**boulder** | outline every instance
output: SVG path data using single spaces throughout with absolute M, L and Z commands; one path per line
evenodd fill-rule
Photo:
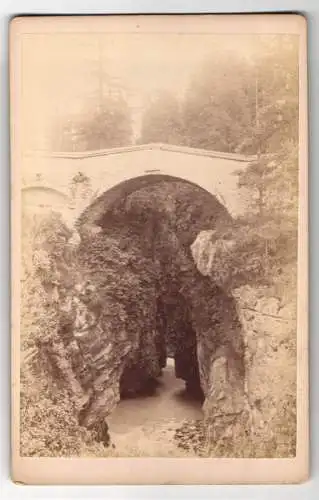
M 222 287 L 228 286 L 231 275 L 232 255 L 236 248 L 236 242 L 233 240 L 219 237 L 215 230 L 206 230 L 204 231 L 200 231 L 191 246 L 192 255 L 197 268 L 203 276 L 210 276 L 214 282 Z

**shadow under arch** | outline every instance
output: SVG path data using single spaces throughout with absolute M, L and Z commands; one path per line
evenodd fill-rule
M 102 217 L 110 210 L 114 209 L 119 201 L 136 191 L 145 188 L 152 188 L 157 184 L 162 182 L 181 183 L 200 191 L 205 198 L 215 205 L 215 208 L 223 212 L 224 220 L 230 222 L 232 219 L 226 207 L 211 193 L 201 186 L 187 179 L 166 174 L 146 174 L 125 180 L 106 190 L 84 210 L 75 223 L 78 228 L 84 224 L 93 225 L 99 225 Z

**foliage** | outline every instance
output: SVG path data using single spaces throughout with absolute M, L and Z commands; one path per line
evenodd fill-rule
M 82 172 L 80 170 L 77 174 L 72 177 L 69 188 L 71 198 L 72 202 L 79 206 L 80 210 L 83 203 L 86 205 L 93 202 L 97 197 L 98 191 L 94 191 L 92 187 L 91 179 L 86 175 Z
M 230 52 L 213 55 L 194 76 L 186 92 L 183 105 L 184 140 L 189 146 L 218 151 L 235 152 L 247 136 L 251 135 L 255 114 L 254 89 L 254 81 L 250 66 L 243 57 L 235 52 Z
M 66 122 L 59 123 L 53 135 L 53 142 L 52 146 L 54 151 L 82 151 L 103 149 L 123 146 L 129 144 L 132 139 L 132 128 L 130 110 L 126 101 L 121 97 L 104 97 L 102 102 L 97 105 L 93 102 L 87 110 L 80 116 L 69 117 Z
M 298 55 L 297 46 L 289 40 L 275 40 L 265 48 L 265 55 L 262 63 L 258 60 L 254 63 L 256 79 L 256 105 L 255 128 L 250 137 L 250 144 L 256 156 L 246 169 L 239 174 L 239 187 L 247 188 L 251 194 L 251 209 L 262 218 L 270 214 L 296 218 L 296 214 L 291 213 L 297 209 L 298 183 Z
M 171 93 L 163 91 L 164 92 L 158 94 L 150 103 L 148 107 L 143 114 L 141 130 L 140 136 L 138 140 L 139 143 L 145 143 L 160 142 L 170 144 L 176 144 L 183 141 L 183 125 L 180 104 L 177 98 Z
M 247 282 L 270 283 L 283 266 L 290 264 L 296 266 L 298 203 L 298 41 L 296 37 L 280 35 L 254 37 L 254 48 L 244 53 L 234 49 L 227 51 L 222 47 L 197 70 L 183 95 L 178 98 L 164 94 L 146 109 L 143 123 L 141 141 L 170 142 L 194 147 L 234 153 L 238 152 L 251 155 L 252 159 L 246 169 L 236 172 L 239 188 L 245 190 L 245 196 L 248 200 L 248 208 L 245 218 L 236 221 L 236 228 L 229 237 L 237 241 L 236 252 L 231 256 L 223 255 L 223 264 L 219 266 L 220 273 L 232 269 L 233 284 Z
M 180 93 L 178 97 L 164 91 L 154 99 L 145 110 L 140 142 L 169 142 L 218 151 L 235 152 L 254 154 L 258 152 L 277 152 L 284 135 L 295 140 L 298 134 L 298 56 L 297 41 L 292 37 L 266 35 L 254 38 L 254 48 L 250 51 L 226 50 L 222 47 L 200 66 L 193 75 L 184 93 Z
M 21 421 L 20 430 L 21 435 L 20 444 L 20 449 L 22 456 L 55 457 L 83 456 L 87 455 L 102 456 L 107 454 L 105 448 L 94 440 L 95 434 L 79 426 L 74 408 L 67 392 L 54 384 L 50 378 L 44 376 L 40 376 L 37 370 L 24 366 L 22 372 L 20 406 Z

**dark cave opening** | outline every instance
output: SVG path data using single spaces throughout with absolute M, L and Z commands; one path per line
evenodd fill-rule
M 175 294 L 170 297 L 166 296 L 159 296 L 157 300 L 156 323 L 157 330 L 160 334 L 155 338 L 156 348 L 158 353 L 160 370 L 157 376 L 147 376 L 138 365 L 128 367 L 123 373 L 120 382 L 120 389 L 121 399 L 155 395 L 158 388 L 161 384 L 161 377 L 168 361 L 173 362 L 175 377 L 184 381 L 185 385 L 184 397 L 191 400 L 204 402 L 204 394 L 200 384 L 199 364 L 197 354 L 197 344 L 196 333 L 193 328 L 187 308 L 187 304 L 182 295 Z
M 168 356 L 174 359 L 175 374 L 176 378 L 184 379 L 186 391 L 190 396 L 196 399 L 202 399 L 204 397 L 200 382 L 199 366 L 197 354 L 197 342 L 196 333 L 192 324 L 187 302 L 181 293 L 175 292 L 175 294 L 160 296 L 157 301 L 159 324 L 163 331 L 164 341 Z

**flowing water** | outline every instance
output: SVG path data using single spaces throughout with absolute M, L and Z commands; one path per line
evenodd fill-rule
M 184 454 L 177 447 L 174 441 L 174 434 L 177 428 L 187 421 L 199 420 L 203 417 L 200 402 L 190 398 L 185 391 L 185 385 L 183 381 L 175 377 L 173 360 L 169 359 L 167 365 L 160 380 L 160 384 L 153 395 L 122 400 L 112 414 L 107 419 L 112 442 L 115 446 L 116 453 L 121 456 L 178 456 Z

